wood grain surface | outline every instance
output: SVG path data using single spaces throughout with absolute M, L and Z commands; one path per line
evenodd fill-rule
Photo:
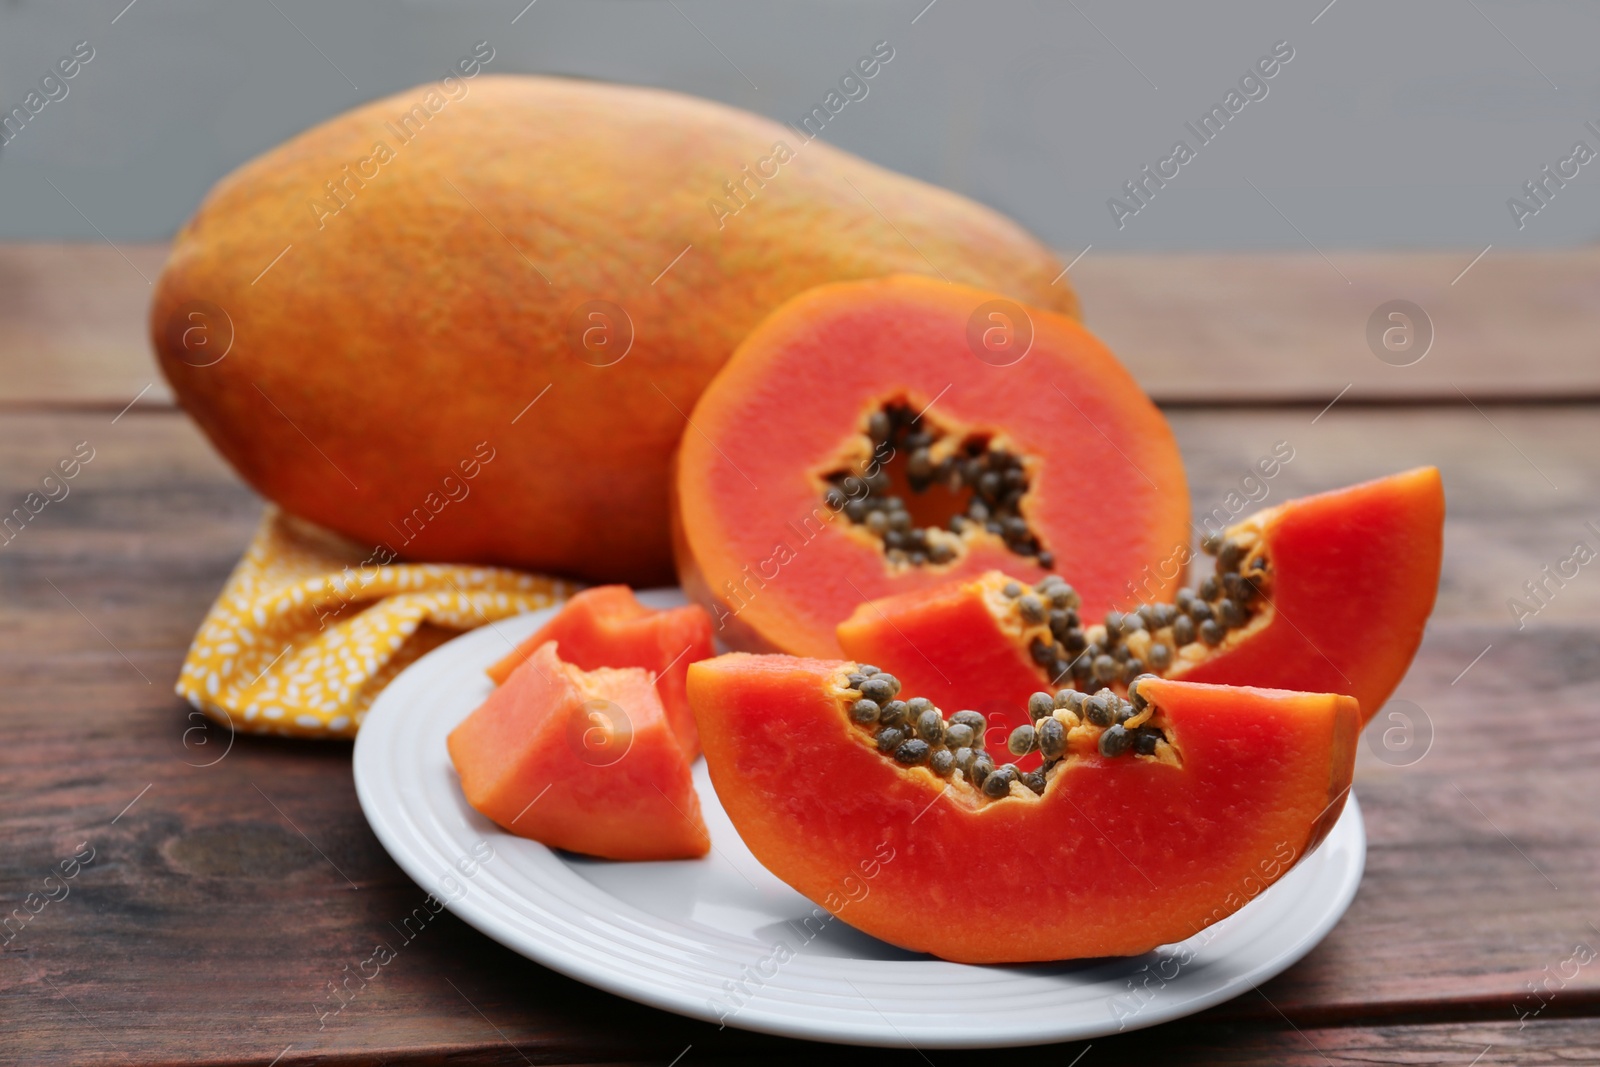
M 583 1063 L 814 1062 L 846 1051 L 694 1023 L 603 994 L 524 960 L 444 914 L 424 929 L 340 1015 L 318 1020 L 328 992 L 424 895 L 391 863 L 359 814 L 345 744 L 267 740 L 200 731 L 171 689 L 188 642 L 254 527 L 260 507 L 181 414 L 146 400 L 120 411 L 151 370 L 142 354 L 104 355 L 108 387 L 88 363 L 27 368 L 10 318 L 0 325 L 0 376 L 11 402 L 0 414 L 0 502 L 9 507 L 84 441 L 94 450 L 65 498 L 47 505 L 0 553 L 0 906 L 15 908 L 64 860 L 88 845 L 95 858 L 0 951 L 0 1063 Z M 1286 440 L 1295 454 L 1269 486 L 1268 503 L 1426 462 L 1442 466 L 1449 505 L 1444 582 L 1423 648 L 1394 705 L 1432 732 L 1425 754 L 1385 748 L 1384 715 L 1365 737 L 1356 781 L 1370 840 L 1367 874 L 1350 913 L 1302 963 L 1255 991 L 1197 1017 L 1144 1032 L 1024 1053 L 1082 1067 L 1116 1064 L 1576 1063 L 1600 1059 L 1600 959 L 1532 996 L 1581 947 L 1600 952 L 1600 778 L 1600 574 L 1585 569 L 1520 629 L 1506 603 L 1600 519 L 1600 407 L 1559 400 L 1559 388 L 1531 404 L 1327 404 L 1327 399 L 1207 407 L 1194 398 L 1169 412 L 1186 457 L 1196 513 L 1219 504 L 1256 458 Z M 992 1056 L 911 1049 L 872 1055 L 888 1063 L 966 1063 Z M 0 249 L 7 271 L 29 257 Z
M 1458 404 L 1462 391 L 1479 402 L 1555 397 L 1600 399 L 1600 249 L 1521 253 L 1493 248 L 1462 275 L 1473 256 L 1450 253 L 1340 253 L 1329 262 L 1313 252 L 1265 254 L 1107 255 L 1091 250 L 1069 273 L 1082 298 L 1086 323 L 1116 351 L 1152 396 L 1163 403 L 1326 402 L 1349 386 L 1345 400 L 1443 400 Z M 167 253 L 165 245 L 0 245 L 0 403 L 86 404 L 120 408 L 144 389 L 141 404 L 171 404 L 171 395 L 149 357 L 147 310 L 151 289 Z M 1434 340 L 1425 357 L 1409 367 L 1378 360 L 1367 340 L 1368 321 L 1381 305 L 1406 299 L 1425 311 Z

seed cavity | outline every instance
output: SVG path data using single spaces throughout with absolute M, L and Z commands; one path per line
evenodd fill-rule
M 1156 719 L 1159 711 L 1147 688 L 1154 675 L 1142 674 L 1130 679 L 1127 699 L 1105 686 L 1091 694 L 1071 688 L 1032 694 L 1028 702 L 1029 722 L 1012 729 L 1005 742 L 1009 755 L 1019 759 L 1038 751 L 1043 766 L 1025 774 L 1013 763 L 999 764 L 984 746 L 985 715 L 972 710 L 961 710 L 948 717 L 927 698 L 874 700 L 864 692 L 899 694 L 900 680 L 885 672 L 857 670 L 845 677 L 842 705 L 851 721 L 871 736 L 877 750 L 905 768 L 924 766 L 941 779 L 959 773 L 985 803 L 1012 796 L 1011 786 L 1017 782 L 1037 796 L 1046 792 L 1050 770 L 1082 749 L 1077 739 L 1084 734 L 1101 757 L 1143 756 L 1162 760 L 1169 738 Z
M 1008 550 L 1049 570 L 1055 565 L 1054 554 L 1044 548 L 1020 511 L 1031 482 L 1022 456 L 995 446 L 986 434 L 969 434 L 958 441 L 928 422 L 907 403 L 893 401 L 868 416 L 866 429 L 873 451 L 866 475 L 844 468 L 825 476 L 824 503 L 880 540 L 888 562 L 898 567 L 948 564 L 959 557 L 980 530 L 998 537 Z M 904 483 L 913 495 L 942 491 L 955 497 L 959 509 L 943 528 L 917 525 L 903 499 L 898 495 L 887 465 L 903 454 Z
M 1069 584 L 1058 575 L 1050 575 L 1029 589 L 1012 579 L 1001 590 L 1006 599 L 994 602 L 1028 638 L 1029 657 L 1046 673 L 1052 685 L 1067 684 L 1073 690 L 1098 689 L 1105 686 L 1129 686 L 1145 672 L 1164 676 L 1180 665 L 1201 660 L 1226 644 L 1231 634 L 1251 626 L 1269 606 L 1270 567 L 1258 534 L 1250 527 L 1237 527 L 1228 535 L 1207 535 L 1201 549 L 1216 557 L 1215 571 L 1193 589 L 1179 589 L 1171 603 L 1144 604 L 1130 612 L 1108 611 L 1099 623 L 1083 621 L 1078 611 L 1082 601 Z M 1029 717 L 1037 723 L 1043 707 L 1030 698 Z

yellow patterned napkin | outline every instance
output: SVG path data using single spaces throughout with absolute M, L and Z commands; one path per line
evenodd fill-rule
M 247 732 L 326 738 L 353 738 L 375 696 L 404 667 L 460 631 L 560 602 L 579 587 L 564 581 L 501 568 L 448 564 L 395 564 L 387 547 L 365 548 L 268 506 L 256 534 L 194 639 L 176 685 L 177 694 L 214 719 Z

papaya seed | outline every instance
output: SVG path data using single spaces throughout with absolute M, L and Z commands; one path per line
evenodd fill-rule
M 876 743 L 879 751 L 887 753 L 896 750 L 905 739 L 905 732 L 897 727 L 890 726 L 880 729 L 875 736 Z
M 850 712 L 851 720 L 859 724 L 869 725 L 877 722 L 880 716 L 880 708 L 877 703 L 869 699 L 862 698 L 857 700 L 851 705 Z
M 1010 784 L 1020 778 L 1020 774 L 1017 768 L 1012 764 L 1006 764 L 985 775 L 981 787 L 985 795 L 991 798 L 1000 798 L 1008 795 Z
M 995 769 L 992 759 L 986 753 L 978 752 L 971 761 L 970 776 L 973 784 L 981 788 L 989 776 Z
M 903 765 L 910 766 L 919 765 L 927 761 L 931 750 L 930 746 L 926 741 L 916 738 L 903 740 L 894 750 L 894 759 Z
M 1031 721 L 1035 722 L 1050 715 L 1056 707 L 1054 697 L 1046 692 L 1035 692 L 1028 699 L 1028 713 Z
M 881 705 L 878 720 L 882 725 L 900 726 L 908 720 L 909 713 L 908 706 L 904 701 L 892 700 Z
M 1140 694 L 1140 687 L 1147 681 L 1155 676 L 1149 674 L 1140 674 L 1129 682 L 1127 691 L 1128 699 L 1137 711 L 1142 711 L 1148 704 L 1148 700 Z
M 955 713 L 950 719 L 951 724 L 958 725 L 965 725 L 972 729 L 976 736 L 981 737 L 987 725 L 986 717 L 978 712 L 970 710 L 962 710 Z
M 1020 757 L 1032 752 L 1036 744 L 1036 731 L 1034 725 L 1024 724 L 1015 728 L 1009 736 L 1007 742 L 1007 748 L 1014 755 Z
M 896 695 L 898 688 L 891 676 L 879 675 L 865 680 L 859 688 L 864 697 L 883 703 L 888 701 Z
M 958 749 L 971 746 L 976 738 L 976 734 L 971 726 L 965 723 L 954 723 L 946 726 L 944 733 L 944 743 L 951 748 Z
M 1036 729 L 1036 743 L 1045 760 L 1050 761 L 1060 758 L 1066 751 L 1066 727 L 1058 720 L 1052 717 L 1041 720 Z
M 1101 755 L 1108 758 L 1114 758 L 1123 754 L 1129 749 L 1133 740 L 1132 735 L 1120 724 L 1115 724 L 1106 729 L 1100 736 L 1098 743 L 1098 749 Z

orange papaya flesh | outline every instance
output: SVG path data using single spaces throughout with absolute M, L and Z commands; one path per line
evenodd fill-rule
M 836 630 L 839 643 L 851 658 L 892 671 L 910 691 L 922 694 L 943 708 L 976 710 L 987 718 L 989 747 L 1001 747 L 1014 728 L 1028 721 L 1025 708 L 1031 693 L 1055 689 L 1050 668 L 1036 663 L 1028 651 L 1039 630 L 1020 619 L 1016 601 L 1003 593 L 1008 585 L 1022 586 L 999 570 L 981 575 L 860 605 Z M 1062 677 L 1058 685 L 1071 685 L 1071 677 Z
M 1346 696 L 1218 686 L 1151 678 L 1137 686 L 1139 713 L 1104 729 L 1064 707 L 1037 721 L 1038 735 L 1055 734 L 1052 760 L 1031 784 L 967 756 L 967 768 L 936 765 L 937 744 L 910 766 L 900 758 L 909 740 L 883 752 L 872 731 L 886 728 L 851 720 L 864 688 L 857 663 L 734 653 L 694 664 L 688 680 L 713 785 L 732 822 L 754 855 L 774 874 L 849 924 L 892 944 L 964 963 L 999 963 L 1132 955 L 1187 938 L 1237 910 L 1303 858 L 1332 828 L 1348 795 L 1359 727 L 1357 702 Z M 1120 738 L 1153 738 L 1148 745 L 1107 745 Z
M 486 701 L 448 734 L 448 748 L 469 804 L 509 832 L 564 850 L 618 860 L 664 860 L 706 855 L 710 844 L 692 782 L 690 762 L 675 736 L 649 672 L 636 668 L 583 670 L 561 660 L 555 643 L 545 643 L 524 660 Z
M 681 584 L 711 614 L 720 639 L 733 648 L 838 656 L 835 626 L 863 601 L 1002 568 L 1032 581 L 1058 571 L 1070 577 L 1089 607 L 1108 608 L 1145 561 L 1187 534 L 1188 496 L 1181 459 L 1166 421 L 1111 352 L 1075 321 L 1046 311 L 1009 306 L 1030 337 L 1026 355 L 1003 367 L 979 358 L 970 327 L 997 298 L 991 293 L 927 279 L 899 277 L 818 287 L 785 303 L 750 334 L 700 398 L 680 446 L 674 479 L 674 543 Z M 1119 521 L 1105 524 L 1090 503 L 1115 499 Z
M 502 684 L 526 658 L 547 642 L 558 642 L 562 659 L 581 669 L 636 667 L 652 671 L 662 704 L 685 753 L 692 761 L 699 752 L 695 723 L 684 690 L 688 664 L 714 654 L 710 619 L 700 606 L 690 605 L 672 609 L 654 609 L 641 604 L 628 586 L 614 585 L 589 588 L 571 597 L 545 625 L 487 670 L 496 684 Z
M 1230 527 L 1204 547 L 1217 553 L 1215 572 L 1195 591 L 1181 590 L 1176 601 L 1134 604 L 1095 621 L 1059 581 L 1028 588 L 999 573 L 862 605 L 837 629 L 838 641 L 848 655 L 893 671 L 911 688 L 947 705 L 1013 717 L 1032 692 L 1068 685 L 1123 689 L 1133 677 L 1146 672 L 1191 681 L 1346 694 L 1357 699 L 1367 720 L 1381 708 L 1408 669 L 1435 601 L 1442 559 L 1443 493 L 1437 469 L 1424 468 L 1277 505 Z

